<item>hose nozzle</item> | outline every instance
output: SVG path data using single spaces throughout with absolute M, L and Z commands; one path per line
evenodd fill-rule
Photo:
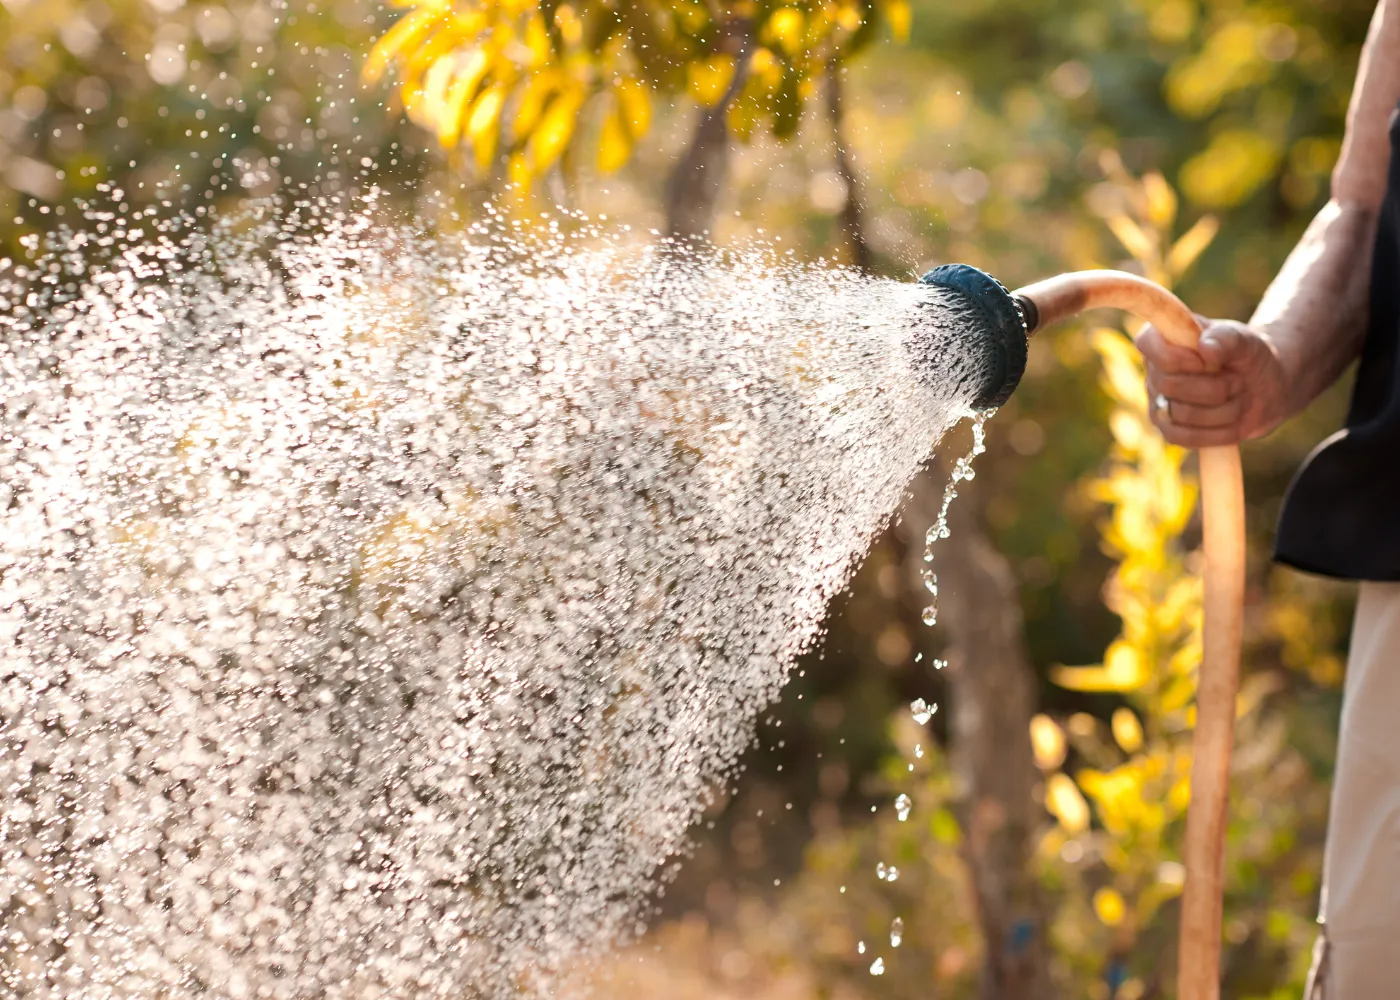
M 979 370 L 982 385 L 972 404 L 978 410 L 996 409 L 1005 402 L 1018 385 L 1026 367 L 1028 334 L 1031 326 L 1022 305 L 1003 285 L 990 275 L 970 265 L 954 263 L 935 267 L 920 278 L 920 283 L 940 288 L 950 293 L 961 321 L 960 332 L 981 354 L 983 363 Z

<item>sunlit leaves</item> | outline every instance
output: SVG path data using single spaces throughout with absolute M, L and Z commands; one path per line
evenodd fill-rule
M 873 30 L 883 22 L 897 39 L 907 37 L 911 10 L 905 0 L 860 3 L 807 0 L 730 11 L 700 3 L 651 0 L 618 10 L 599 0 L 557 5 L 536 0 L 486 0 L 477 4 L 444 0 L 400 0 L 407 11 L 376 43 L 362 68 L 364 81 L 375 84 L 394 67 L 402 106 L 412 121 L 433 132 L 441 146 L 469 145 L 479 171 L 488 175 L 497 157 L 507 160 L 507 179 L 523 187 L 562 160 L 581 135 L 597 139 L 597 168 L 610 173 L 627 161 L 650 126 L 655 97 L 686 95 L 702 106 L 714 106 L 742 84 L 727 118 L 735 134 L 746 139 L 765 122 L 779 138 L 792 135 L 818 78 L 876 37 Z M 747 63 L 741 67 L 735 54 L 749 36 Z
M 1266 80 L 1271 67 L 1260 49 L 1259 34 L 1261 27 L 1249 19 L 1241 18 L 1226 23 L 1213 32 L 1206 44 L 1193 56 L 1177 64 L 1168 75 L 1166 86 L 1167 97 L 1174 110 L 1185 117 L 1200 118 L 1212 113 L 1227 95 Z
M 611 173 L 625 164 L 632 154 L 635 143 L 645 135 L 651 124 L 651 99 L 649 90 L 637 78 L 621 77 L 616 79 L 611 89 L 611 102 L 605 113 L 599 135 L 597 165 L 600 172 Z
M 544 113 L 529 138 L 527 149 L 532 159 L 531 165 L 535 174 L 542 173 L 555 163 L 568 146 L 573 134 L 579 108 L 583 102 L 584 94 L 580 88 L 574 88 L 556 96 Z
M 1098 198 L 1098 210 L 1109 230 L 1132 258 L 1141 264 L 1146 277 L 1170 286 L 1184 275 L 1217 234 L 1220 222 L 1213 216 L 1203 216 L 1173 243 L 1169 239 L 1179 211 L 1179 200 L 1175 191 L 1160 173 L 1153 171 L 1136 180 L 1129 175 L 1116 153 L 1106 152 L 1100 156 L 1100 164 L 1110 179 L 1107 186 L 1115 190 L 1118 196 Z
M 805 19 L 801 11 L 791 7 L 780 7 L 772 13 L 761 36 L 766 43 L 778 49 L 790 59 L 797 57 L 804 47 L 804 37 Z
M 408 13 L 385 33 L 369 54 L 362 74 L 367 82 L 376 82 L 390 66 L 396 67 L 399 94 L 409 118 L 432 131 L 442 146 L 468 145 L 478 170 L 488 175 L 498 156 L 507 160 L 506 178 L 524 187 L 559 162 L 576 139 L 583 110 L 592 96 L 612 92 L 623 117 L 613 128 L 602 128 L 600 158 L 613 165 L 630 155 L 632 141 L 649 127 L 650 104 L 629 47 L 627 25 L 601 8 L 502 0 L 472 5 L 407 0 Z M 675 31 L 660 30 L 660 35 L 676 38 Z
M 1051 675 L 1057 685 L 1073 690 L 1091 692 L 1130 692 L 1141 688 L 1150 678 L 1149 666 L 1139 650 L 1127 643 L 1120 640 L 1112 644 L 1107 651 L 1102 665 L 1081 667 L 1058 667 Z
M 886 5 L 885 15 L 890 25 L 892 34 L 896 41 L 903 42 L 908 40 L 912 21 L 912 15 L 909 3 L 904 0 L 894 0 Z
M 1063 764 L 1066 755 L 1067 745 L 1063 729 L 1047 715 L 1037 714 L 1032 719 L 1030 725 L 1030 735 L 1033 753 L 1037 766 L 1043 770 L 1055 770 Z
M 1281 154 L 1277 143 L 1256 131 L 1244 129 L 1229 129 L 1215 136 L 1207 148 L 1187 161 L 1181 171 L 1181 184 L 1186 193 L 1195 203 L 1204 207 L 1221 208 L 1238 205 L 1255 193 L 1274 173 L 1278 166 Z
M 1111 728 L 1115 741 L 1125 753 L 1134 754 L 1142 748 L 1144 740 L 1143 728 L 1136 714 L 1130 709 L 1124 706 L 1115 710 L 1111 718 Z
M 736 63 L 733 57 L 723 54 L 716 54 L 708 58 L 692 62 L 687 67 L 688 90 L 691 96 L 703 105 L 709 106 L 718 103 L 728 88 L 736 70 Z
M 637 78 L 621 77 L 615 80 L 613 89 L 617 100 L 620 119 L 632 140 L 638 140 L 649 130 L 652 116 L 651 99 L 648 89 Z
M 473 147 L 478 168 L 486 169 L 494 154 L 498 124 L 506 96 L 506 84 L 498 83 L 481 93 L 472 104 L 470 115 L 467 122 L 466 134 Z
M 1151 224 L 1161 230 L 1169 229 L 1175 221 L 1178 208 L 1178 199 L 1175 192 L 1160 173 L 1154 171 L 1148 173 L 1141 178 L 1141 187 L 1146 209 L 1146 215 Z
M 1093 898 L 1093 907 L 1096 914 L 1105 925 L 1112 927 L 1118 926 L 1123 920 L 1127 912 L 1126 904 L 1122 896 L 1117 890 L 1107 887 L 1103 887 L 1096 891 Z
M 632 147 L 632 137 L 615 108 L 609 112 L 604 119 L 600 135 L 598 155 L 598 169 L 603 173 L 610 173 L 620 168 L 630 158 Z
M 1045 801 L 1046 807 L 1069 833 L 1078 833 L 1087 829 L 1090 817 L 1088 805 L 1073 780 L 1062 773 L 1054 773 L 1047 779 Z
M 1219 230 L 1219 220 L 1213 216 L 1203 216 L 1173 244 L 1168 253 L 1165 263 L 1167 271 L 1172 277 L 1179 277 L 1187 272 L 1199 256 L 1213 241 Z

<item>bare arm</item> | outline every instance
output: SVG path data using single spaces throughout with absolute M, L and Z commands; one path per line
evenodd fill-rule
M 1273 340 L 1295 384 L 1290 410 L 1295 413 L 1327 387 L 1359 352 L 1364 333 L 1370 282 L 1371 254 L 1379 210 L 1385 195 L 1390 151 L 1388 124 L 1400 94 L 1400 0 L 1385 0 L 1376 7 L 1347 115 L 1347 132 L 1333 177 L 1332 198 L 1317 216 L 1266 293 L 1250 323 Z
M 1332 180 L 1332 197 L 1313 221 L 1270 286 L 1248 325 L 1227 321 L 1211 322 L 1195 352 L 1173 347 L 1149 328 L 1138 341 L 1148 363 L 1149 394 L 1171 402 L 1166 411 L 1154 406 L 1153 419 L 1169 439 L 1193 447 L 1230 443 L 1263 435 L 1308 404 L 1358 355 L 1364 337 L 1370 282 L 1371 258 L 1379 212 L 1386 190 L 1390 156 L 1389 121 L 1400 95 L 1400 0 L 1381 0 L 1371 23 L 1348 112 L 1346 134 Z

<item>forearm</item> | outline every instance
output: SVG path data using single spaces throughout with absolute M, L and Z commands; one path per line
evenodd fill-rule
M 1400 96 L 1400 0 L 1380 0 L 1370 25 L 1348 111 L 1346 133 L 1332 180 L 1332 197 L 1309 228 L 1266 293 L 1251 322 L 1274 343 L 1287 380 L 1288 398 L 1282 402 L 1283 416 L 1299 411 L 1327 387 L 1360 352 L 1367 323 L 1373 245 L 1389 174 L 1390 149 L 1389 122 Z
M 1363 204 L 1341 204 L 1333 199 L 1318 214 L 1267 291 L 1250 323 L 1274 343 L 1290 387 L 1281 417 L 1298 412 L 1329 386 L 1359 354 L 1366 330 L 1373 246 L 1379 211 Z

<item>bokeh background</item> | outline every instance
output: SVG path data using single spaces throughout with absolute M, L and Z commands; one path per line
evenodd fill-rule
M 1370 0 L 947 0 L 541 3 L 530 0 L 435 0 L 389 8 L 360 1 L 0 0 L 0 258 L 31 253 L 35 232 L 86 225 L 75 199 L 111 200 L 131 212 L 233 213 L 246 197 L 312 198 L 342 186 L 378 187 L 383 211 L 416 210 L 429 226 L 465 226 L 488 199 L 530 226 L 555 204 L 641 232 L 775 242 L 798 253 L 905 278 L 950 259 L 981 265 L 1012 286 L 1070 268 L 1121 266 L 1172 284 L 1202 314 L 1244 318 L 1327 193 Z M 987 450 L 953 508 L 953 534 L 933 550 L 944 588 L 939 626 L 921 624 L 923 535 L 967 434 L 952 436 L 830 613 L 828 633 L 763 720 L 743 772 L 667 877 L 647 936 L 580 975 L 614 998 L 1140 998 L 1170 996 L 1200 600 L 1192 459 L 1161 444 L 1146 422 L 1137 360 L 1114 316 L 1038 336 L 1021 390 L 987 425 Z M 1312 941 L 1351 589 L 1270 566 L 1270 532 L 1290 475 L 1311 446 L 1340 424 L 1348 387 L 1342 383 L 1277 433 L 1245 448 L 1252 562 L 1228 863 L 1225 996 L 1300 998 Z M 941 705 L 928 725 L 916 725 L 907 706 L 916 697 Z

